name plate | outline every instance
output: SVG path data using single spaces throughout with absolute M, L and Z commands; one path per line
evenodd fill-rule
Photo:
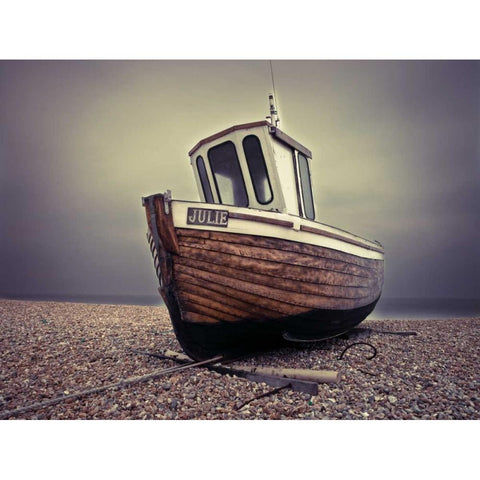
M 189 207 L 187 213 L 187 224 L 194 225 L 214 226 L 227 227 L 228 225 L 229 212 L 226 210 L 220 210 L 199 208 L 195 208 Z

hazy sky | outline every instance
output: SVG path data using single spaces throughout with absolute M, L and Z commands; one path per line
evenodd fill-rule
M 268 93 L 272 90 L 269 61 L 129 61 L 0 61 L 0 164 L 1 294 L 157 294 L 157 282 L 145 237 L 146 223 L 140 197 L 171 189 L 175 199 L 198 199 L 187 151 L 202 138 L 234 124 L 264 119 L 268 112 Z M 290 61 L 274 60 L 273 65 L 281 128 L 313 152 L 313 177 L 319 221 L 380 241 L 386 249 L 385 297 L 440 297 L 479 298 L 480 282 L 480 61 Z

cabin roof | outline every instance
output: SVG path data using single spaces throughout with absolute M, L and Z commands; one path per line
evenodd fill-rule
M 203 139 L 198 142 L 188 153 L 189 156 L 193 155 L 201 146 L 212 141 L 222 137 L 234 131 L 239 130 L 264 126 L 270 127 L 269 131 L 276 138 L 299 151 L 311 159 L 312 155 L 311 151 L 276 127 L 272 126 L 268 121 L 264 120 L 260 121 L 236 125 L 235 125 Z

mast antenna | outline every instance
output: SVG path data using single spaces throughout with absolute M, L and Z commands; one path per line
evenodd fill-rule
M 265 118 L 269 118 L 273 126 L 277 127 L 280 121 L 278 114 L 278 112 L 275 106 L 275 99 L 277 98 L 275 89 L 274 76 L 272 64 L 272 60 L 269 61 L 270 65 L 271 76 L 273 91 L 273 95 L 271 92 L 269 95 L 270 111 L 270 115 Z

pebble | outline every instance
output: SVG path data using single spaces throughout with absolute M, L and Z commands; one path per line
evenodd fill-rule
M 309 368 L 341 371 L 343 377 L 338 384 L 319 384 L 317 395 L 287 390 L 257 398 L 275 388 L 263 383 L 255 383 L 240 377 L 224 375 L 201 368 L 176 373 L 162 379 L 141 383 L 128 387 L 105 391 L 10 417 L 21 419 L 352 419 L 360 420 L 380 419 L 480 419 L 480 383 L 477 371 L 480 355 L 480 318 L 467 319 L 393 320 L 367 320 L 360 326 L 371 330 L 345 338 L 332 339 L 322 343 L 284 348 L 247 357 L 231 366 L 256 365 L 289 368 Z M 0 300 L 0 376 L 2 383 L 0 414 L 20 407 L 170 367 L 173 362 L 131 353 L 132 349 L 161 352 L 167 349 L 182 352 L 172 330 L 167 310 L 163 307 L 153 307 Z M 358 338 L 375 346 L 379 353 L 369 361 L 370 349 L 352 348 L 339 360 L 340 353 Z M 417 331 L 415 336 L 381 335 L 374 330 Z M 376 375 L 368 375 L 359 370 L 371 372 Z

